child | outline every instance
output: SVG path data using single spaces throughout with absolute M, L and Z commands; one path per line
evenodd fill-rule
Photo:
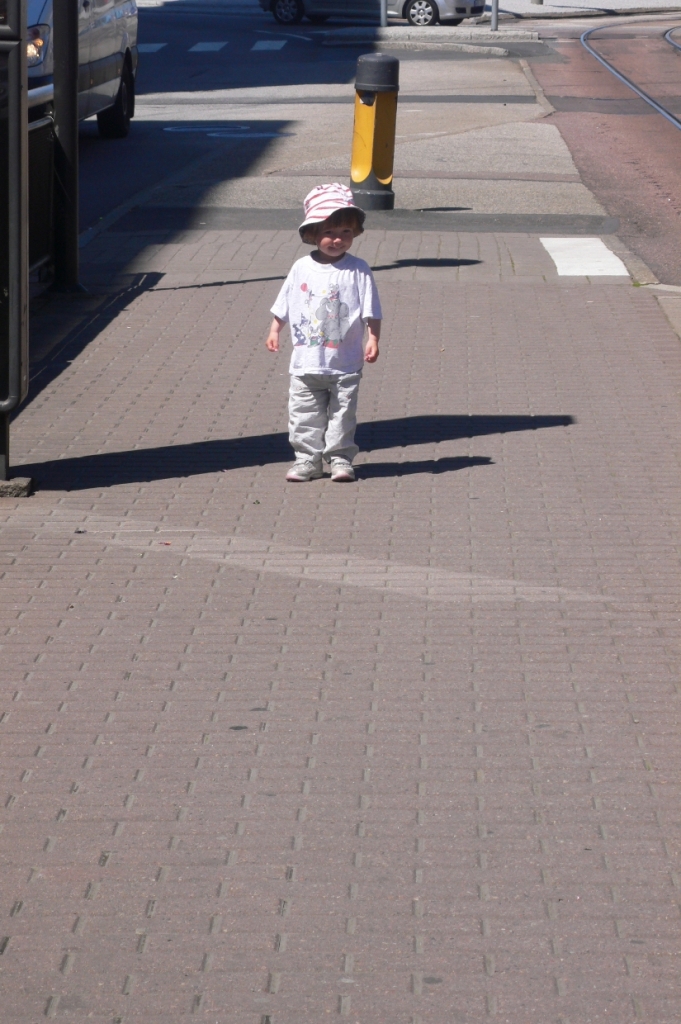
M 294 346 L 290 364 L 289 437 L 297 459 L 285 477 L 290 482 L 301 482 L 321 478 L 323 459 L 330 463 L 332 482 L 355 481 L 352 462 L 359 449 L 354 441 L 358 389 L 364 363 L 377 361 L 382 312 L 370 266 L 348 253 L 354 239 L 363 232 L 364 212 L 354 205 L 352 193 L 348 187 L 336 183 L 316 186 L 304 201 L 305 219 L 299 229 L 303 242 L 316 246 L 315 251 L 295 262 L 271 311 L 275 315 L 265 344 L 270 351 L 278 353 L 281 328 L 288 321 Z M 369 331 L 364 347 L 365 323 Z

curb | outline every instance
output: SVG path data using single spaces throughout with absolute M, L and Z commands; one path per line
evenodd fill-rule
M 13 477 L 8 480 L 0 481 L 0 498 L 22 498 L 29 497 L 33 494 L 34 486 L 34 482 L 32 478 L 28 477 Z M 20 469 L 22 467 L 15 467 Z
M 379 40 L 388 50 L 438 51 L 459 52 L 475 54 L 484 54 L 492 56 L 505 57 L 509 56 L 509 50 L 502 47 L 478 44 L 451 42 L 443 42 L 439 43 L 427 41 L 391 41 Z M 322 45 L 328 47 L 356 47 L 359 41 L 347 39 L 340 40 L 323 40 Z M 360 40 L 368 44 L 371 40 Z
M 604 242 L 612 252 L 620 258 L 625 265 L 635 283 L 640 286 L 649 287 L 656 287 L 659 283 L 655 275 L 643 260 L 631 251 L 622 241 L 618 235 L 602 235 Z
M 435 28 L 427 27 L 420 29 L 390 27 L 386 28 L 337 29 L 324 32 L 322 38 L 322 45 L 351 45 L 364 42 L 414 44 L 422 45 L 426 43 L 434 44 L 440 46 L 465 43 L 474 43 L 505 44 L 511 42 L 540 42 L 539 31 L 520 29 L 502 29 L 494 33 L 489 29 L 484 27 L 478 28 L 474 27 L 462 29 L 440 26 Z
M 582 9 L 576 8 L 569 11 L 544 11 L 541 5 L 537 5 L 537 12 L 500 12 L 500 18 L 512 20 L 551 20 L 582 19 L 588 17 L 600 18 L 607 17 L 617 17 L 663 15 L 668 14 L 673 15 L 681 12 L 681 7 L 614 9 Z M 485 13 L 477 19 L 477 24 L 489 23 L 491 19 L 489 14 Z
M 535 95 L 537 102 L 542 108 L 546 115 L 556 113 L 555 109 L 546 96 L 544 90 L 534 75 L 528 63 L 525 59 L 520 59 L 519 64 L 525 76 Z

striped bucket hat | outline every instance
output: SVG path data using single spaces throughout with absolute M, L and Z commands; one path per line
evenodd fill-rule
M 317 186 L 309 192 L 304 201 L 304 207 L 305 219 L 299 228 L 301 239 L 306 242 L 307 229 L 323 222 L 335 212 L 341 210 L 353 210 L 358 214 L 360 225 L 364 223 L 365 213 L 354 202 L 354 198 L 350 189 L 339 183 L 330 183 Z

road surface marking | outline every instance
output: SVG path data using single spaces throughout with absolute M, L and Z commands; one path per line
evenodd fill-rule
M 315 40 L 311 37 L 308 37 L 299 33 L 283 32 L 279 30 L 254 30 L 255 34 L 266 35 L 276 35 L 280 37 L 285 37 L 288 39 L 300 40 L 312 42 Z
M 252 126 L 233 124 L 222 125 L 214 124 L 170 126 L 162 129 L 166 132 L 175 133 L 203 133 L 212 138 L 239 138 L 243 139 L 262 138 L 276 138 L 294 135 L 296 133 L 275 131 L 261 132 L 253 131 Z
M 288 40 L 259 40 L 251 48 L 252 51 L 272 51 L 281 50 L 286 44 Z
M 624 264 L 605 244 L 599 237 L 569 237 L 567 238 L 540 238 L 541 243 L 554 261 L 559 276 L 630 276 Z
M 155 53 L 159 51 L 164 48 L 168 44 L 164 43 L 148 43 L 146 44 L 138 44 L 138 52 L 143 53 Z
M 199 42 L 190 48 L 188 52 L 215 52 L 219 51 L 227 45 L 226 41 L 219 42 Z

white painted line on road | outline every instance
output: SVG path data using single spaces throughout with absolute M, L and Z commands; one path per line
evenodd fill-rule
M 254 30 L 255 34 L 274 35 L 281 37 L 285 36 L 290 39 L 307 41 L 312 42 L 315 40 L 311 37 L 306 36 L 298 33 L 286 33 L 279 30 L 259 30 Z
M 155 53 L 167 46 L 167 43 L 143 43 L 138 45 L 138 52 L 143 53 Z
M 288 40 L 259 40 L 251 48 L 252 51 L 277 51 L 282 49 L 286 44 Z
M 189 52 L 215 52 L 219 51 L 227 45 L 226 41 L 214 42 L 197 42 L 194 46 L 190 47 Z
M 624 264 L 605 244 L 599 237 L 569 237 L 567 238 L 540 238 L 541 243 L 554 261 L 559 276 L 629 276 L 629 272 Z
M 276 138 L 294 135 L 296 133 L 275 131 L 259 132 L 252 130 L 252 126 L 231 124 L 223 125 L 217 123 L 213 125 L 201 125 L 171 126 L 163 128 L 163 132 L 178 133 L 202 133 L 212 138 L 237 138 L 241 139 L 266 138 Z
M 286 132 L 251 132 L 247 135 L 239 135 L 237 132 L 228 130 L 219 130 L 207 133 L 208 137 L 221 139 L 236 138 L 244 140 L 270 138 L 277 138 L 294 136 L 296 133 Z

